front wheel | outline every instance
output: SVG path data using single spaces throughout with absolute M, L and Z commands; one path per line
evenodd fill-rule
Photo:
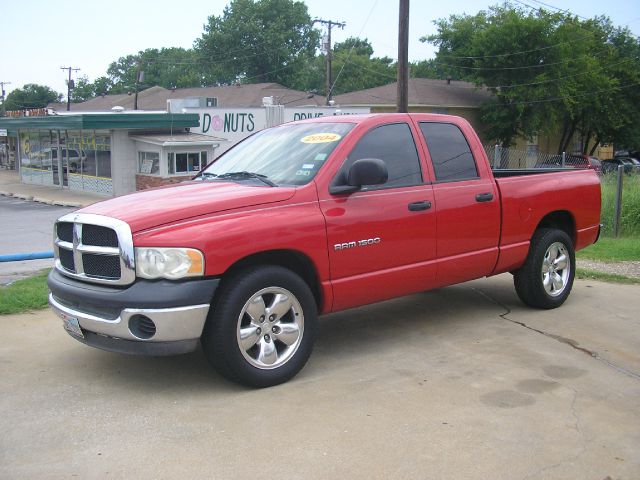
M 572 241 L 564 231 L 544 228 L 537 231 L 532 238 L 529 253 L 524 265 L 514 273 L 514 285 L 519 298 L 526 304 L 532 307 L 547 309 L 557 308 L 563 304 L 570 294 L 575 276 L 575 254 Z
M 297 275 L 291 271 L 277 266 L 261 266 L 237 272 L 224 280 L 206 324 L 201 341 L 208 360 L 219 373 L 231 380 L 251 387 L 267 387 L 285 382 L 298 373 L 306 363 L 311 353 L 317 324 L 317 310 L 314 298 L 307 284 Z

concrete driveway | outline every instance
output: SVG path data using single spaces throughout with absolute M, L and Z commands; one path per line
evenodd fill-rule
M 201 352 L 174 358 L 134 358 L 87 348 L 66 335 L 59 320 L 48 311 L 0 318 L 0 479 L 98 478 L 323 479 L 638 479 L 640 473 L 640 287 L 578 281 L 568 302 L 556 311 L 536 311 L 523 307 L 515 296 L 509 274 L 324 317 L 314 355 L 299 376 L 283 386 L 262 390 L 248 390 L 224 381 L 208 368 Z

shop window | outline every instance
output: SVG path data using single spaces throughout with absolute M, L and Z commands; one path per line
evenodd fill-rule
M 160 173 L 159 170 L 160 156 L 158 152 L 139 152 L 138 165 L 138 173 L 154 175 L 158 175 Z
M 207 151 L 200 151 L 202 152 L 182 153 L 174 153 L 172 152 L 168 154 L 168 170 L 169 174 L 193 174 L 199 172 L 207 163 Z

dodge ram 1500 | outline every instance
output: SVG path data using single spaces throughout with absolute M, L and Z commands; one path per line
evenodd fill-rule
M 50 303 L 69 333 L 83 343 L 103 349 L 134 354 L 165 355 L 189 352 L 200 342 L 209 361 L 225 377 L 250 386 L 271 386 L 288 380 L 300 371 L 310 357 L 319 315 L 505 272 L 513 273 L 516 292 L 525 305 L 547 309 L 559 307 L 569 296 L 575 275 L 575 251 L 594 243 L 599 235 L 600 184 L 593 170 L 502 170 L 493 172 L 478 137 L 466 120 L 452 116 L 428 114 L 373 114 L 369 115 L 324 117 L 281 125 L 258 132 L 213 161 L 191 181 L 107 200 L 59 218 L 54 231 L 55 266 L 49 275 Z

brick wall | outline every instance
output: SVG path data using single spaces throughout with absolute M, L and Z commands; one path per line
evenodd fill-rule
M 136 189 L 138 191 L 161 186 L 165 185 L 169 185 L 179 183 L 185 181 L 191 180 L 192 176 L 185 176 L 163 177 L 152 175 L 136 174 Z

